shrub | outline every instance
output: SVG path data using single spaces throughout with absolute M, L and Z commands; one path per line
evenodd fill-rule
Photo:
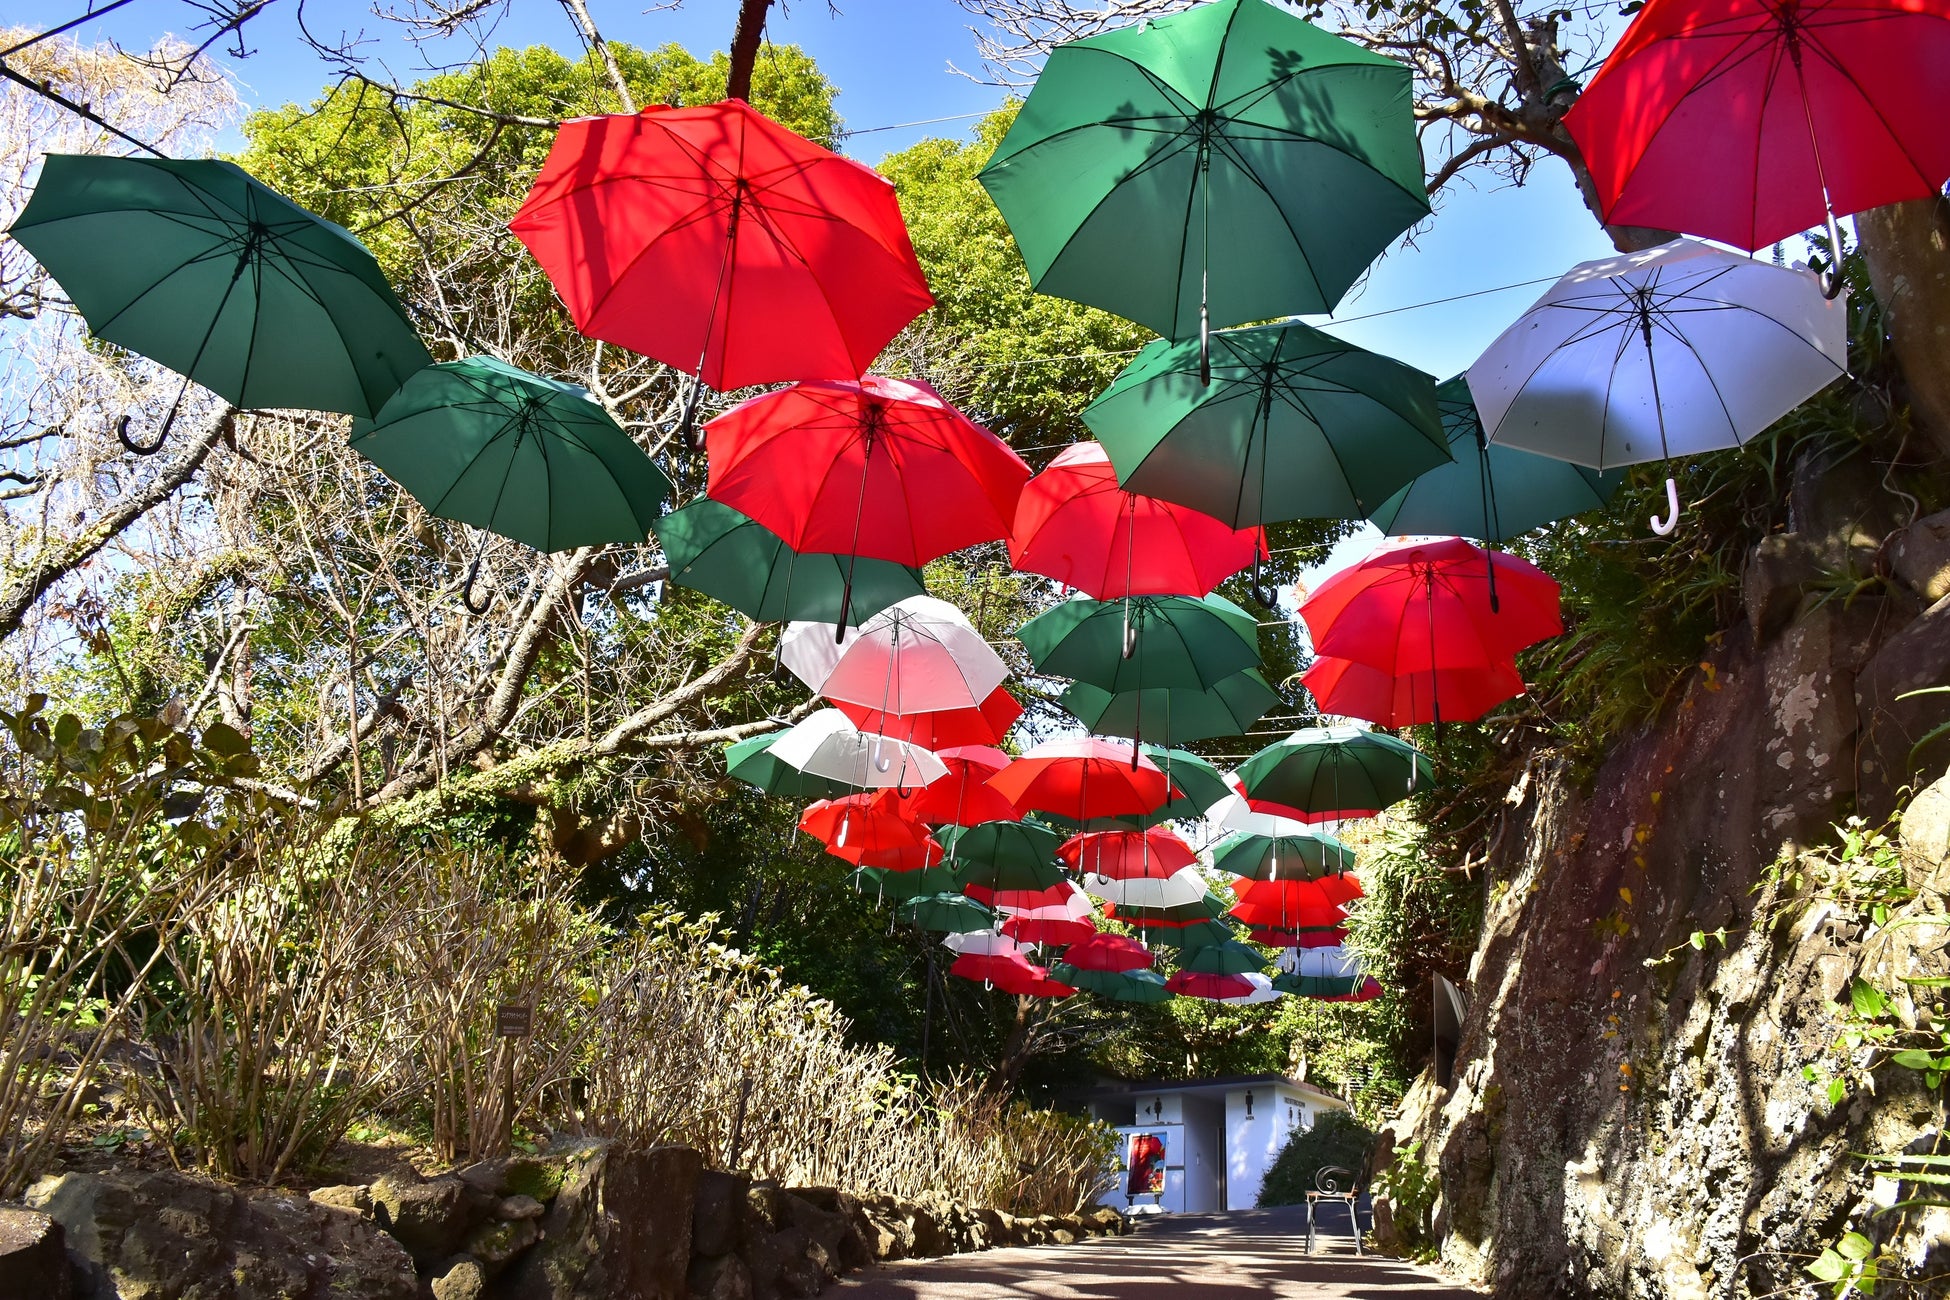
M 1358 1175 L 1366 1164 L 1376 1136 L 1348 1111 L 1332 1110 L 1318 1114 L 1312 1127 L 1295 1130 L 1265 1175 L 1256 1204 L 1263 1207 L 1304 1203 L 1307 1192 L 1317 1189 L 1316 1176 L 1322 1168 L 1339 1167 Z

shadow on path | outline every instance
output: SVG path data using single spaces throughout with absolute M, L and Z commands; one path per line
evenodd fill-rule
M 1304 1255 L 1305 1208 L 1284 1207 L 1224 1214 L 1173 1216 L 1142 1220 L 1133 1235 L 1066 1246 L 1002 1249 L 876 1269 L 827 1290 L 837 1300 L 1000 1300 L 1012 1297 L 1041 1297 L 1050 1300 L 1216 1300 L 1290 1297 L 1302 1300 L 1470 1300 L 1480 1295 L 1430 1272 L 1389 1258 L 1354 1256 L 1344 1217 L 1331 1208 L 1322 1212 L 1319 1251 Z

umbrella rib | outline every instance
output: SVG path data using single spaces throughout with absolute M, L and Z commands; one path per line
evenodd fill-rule
M 1942 188 L 1925 173 L 1881 108 L 1867 92 L 1860 82 L 1819 39 L 1811 36 L 1808 42 L 1837 74 L 1853 88 L 1876 118 L 1911 168 L 1914 176 L 1922 184 L 1938 191 Z M 1836 248 L 1834 255 L 1839 264 L 1842 251 Z

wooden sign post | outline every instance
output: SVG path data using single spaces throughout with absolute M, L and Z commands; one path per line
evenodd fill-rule
M 513 1153 L 512 1135 L 516 1104 L 514 1063 L 516 1046 L 514 1039 L 532 1037 L 533 1007 L 524 1003 L 500 1003 L 496 1009 L 496 1034 L 500 1038 L 504 1069 L 503 1086 L 502 1136 L 505 1151 Z

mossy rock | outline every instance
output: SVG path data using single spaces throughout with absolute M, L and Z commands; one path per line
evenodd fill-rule
M 559 1162 L 532 1157 L 523 1156 L 510 1159 L 502 1181 L 510 1195 L 525 1195 L 545 1204 L 553 1200 L 561 1191 L 565 1181 L 565 1168 Z

